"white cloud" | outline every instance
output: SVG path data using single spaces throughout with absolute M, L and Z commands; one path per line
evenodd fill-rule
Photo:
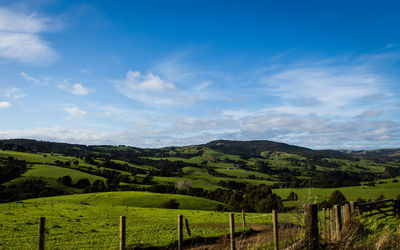
M 65 111 L 73 117 L 81 118 L 85 116 L 87 113 L 86 111 L 80 110 L 81 109 L 74 107 L 70 107 L 72 108 L 65 108 Z
M 141 73 L 137 71 L 133 72 L 134 71 L 129 71 L 126 76 L 126 82 L 127 86 L 133 90 L 144 91 L 161 92 L 167 90 L 174 90 L 175 88 L 174 84 L 172 83 L 166 82 L 163 80 L 158 76 L 151 74 L 153 73 L 149 73 L 146 75 L 141 75 Z
M 36 13 L 26 14 L 14 11 L 4 8 L 0 8 L 0 57 L 21 61 L 27 63 L 40 63 L 52 61 L 58 57 L 56 53 L 47 42 L 43 40 L 39 34 L 43 32 L 50 31 L 52 26 L 52 20 L 45 18 L 39 17 Z
M 335 109 L 342 106 L 346 106 L 355 101 L 365 96 L 369 96 L 380 92 L 380 88 L 379 83 L 384 82 L 378 75 L 373 75 L 363 70 L 343 67 L 306 67 L 302 68 L 289 69 L 265 78 L 262 80 L 266 84 L 268 93 L 290 101 L 294 101 L 300 98 L 304 100 L 314 100 L 314 101 Z M 303 107 L 308 105 L 299 105 Z
M 26 93 L 25 95 L 20 89 L 13 87 L 14 88 L 6 89 L 3 91 L 5 97 L 12 99 L 19 99 L 25 97 L 26 97 Z
M 0 102 L 0 108 L 7 108 L 11 106 L 11 103 L 4 101 L 2 102 Z
M 25 80 L 29 82 L 31 82 L 37 85 L 41 85 L 42 83 L 40 82 L 42 81 L 37 78 L 31 76 L 24 72 L 20 72 L 20 74 L 24 79 Z
M 135 71 L 129 71 L 126 75 L 126 79 L 118 81 L 113 81 L 116 83 L 115 86 L 120 93 L 126 96 L 131 99 L 150 105 L 157 106 L 164 105 L 183 104 L 192 103 L 196 100 L 195 96 L 188 95 L 185 91 L 177 89 L 174 84 L 161 79 L 161 77 L 153 74 L 154 73 L 148 73 L 147 75 L 143 75 L 139 72 Z
M 13 32 L 30 33 L 36 33 L 45 31 L 49 29 L 51 20 L 47 19 L 48 18 L 39 17 L 36 11 L 28 15 L 21 13 L 14 12 L 8 9 L 4 8 L 0 8 L 0 30 L 5 31 Z
M 84 87 L 83 85 L 79 83 L 71 84 L 66 80 L 65 79 L 64 84 L 61 84 L 57 85 L 58 88 L 69 92 L 75 95 L 87 95 L 91 92 L 93 92 L 93 90 L 89 88 Z

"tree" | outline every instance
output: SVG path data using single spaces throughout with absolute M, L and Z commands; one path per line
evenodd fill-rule
M 71 186 L 72 182 L 72 180 L 70 176 L 64 176 L 59 178 L 56 180 L 60 183 L 65 186 Z
M 98 180 L 100 179 L 96 180 L 90 187 L 89 186 L 87 191 L 92 192 L 101 192 L 106 191 L 106 188 L 103 180 Z
M 338 205 L 342 205 L 347 202 L 347 200 L 345 196 L 338 190 L 334 190 L 336 191 L 333 191 L 328 201 L 329 205 L 332 206 L 337 204 Z
M 291 191 L 287 198 L 288 201 L 297 201 L 298 199 L 298 197 L 296 193 L 292 191 L 292 193 Z
M 180 205 L 179 202 L 174 199 L 171 199 L 165 202 L 160 205 L 162 207 L 160 208 L 173 209 L 178 209 Z
M 106 180 L 106 184 L 108 188 L 112 190 L 115 189 L 119 187 L 119 183 L 120 183 L 119 179 L 113 176 L 114 177 L 111 177 Z
M 87 179 L 81 179 L 79 180 L 78 180 L 77 184 L 76 184 L 78 188 L 86 188 L 90 186 L 90 181 Z

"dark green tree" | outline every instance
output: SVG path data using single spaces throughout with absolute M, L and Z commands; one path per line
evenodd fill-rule
M 292 193 L 291 191 L 287 198 L 288 201 L 297 201 L 298 199 L 298 197 L 296 193 L 292 191 Z
M 332 206 L 337 204 L 338 205 L 342 205 L 347 202 L 347 200 L 345 196 L 338 190 L 334 190 L 336 191 L 333 191 L 328 201 L 329 205 Z

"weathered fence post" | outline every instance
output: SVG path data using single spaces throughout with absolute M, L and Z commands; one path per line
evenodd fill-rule
M 191 236 L 190 228 L 189 227 L 188 221 L 185 217 L 185 223 L 186 229 L 188 236 Z
M 351 212 L 350 211 L 350 207 L 349 203 L 346 203 L 344 206 L 344 225 L 345 227 L 348 226 L 350 220 L 350 216 Z
M 183 248 L 183 215 L 178 215 L 178 250 L 182 250 Z
M 342 228 L 345 223 L 344 209 L 344 205 L 342 206 L 340 206 L 341 218 L 341 220 Z
M 330 221 L 331 223 L 330 227 L 331 225 L 330 233 L 330 237 L 331 241 L 334 239 L 336 226 L 335 225 L 335 217 L 334 208 L 332 208 L 334 207 L 330 208 Z
M 321 223 L 322 236 L 323 234 L 325 238 L 327 238 L 326 235 L 327 228 L 326 227 L 326 208 L 322 208 Z
M 354 218 L 356 214 L 355 207 L 355 202 L 351 201 L 350 204 L 350 217 L 353 218 Z
M 40 217 L 39 224 L 39 238 L 38 249 L 40 250 L 44 250 L 45 248 L 45 217 Z
M 311 204 L 309 203 L 304 205 L 304 212 L 305 234 L 305 244 L 306 249 L 311 250 L 315 250 L 319 249 L 319 241 L 318 220 L 318 215 L 317 204 Z
M 126 217 L 124 216 L 120 216 L 120 250 L 125 250 L 126 248 Z
M 245 221 L 245 213 L 243 209 L 242 212 L 242 217 L 243 231 L 245 230 L 245 224 L 246 226 Z
M 274 209 L 272 210 L 273 220 L 273 232 L 274 244 L 274 248 L 275 250 L 279 250 L 279 243 L 278 226 L 278 214 L 276 210 Z
M 336 235 L 336 236 L 337 241 L 340 237 L 340 233 L 342 228 L 341 213 L 341 206 L 337 205 L 334 205 L 335 217 L 336 225 L 335 223 L 336 227 L 336 231 L 335 229 Z
M 234 218 L 234 214 L 232 213 L 230 213 L 230 248 L 231 250 L 235 250 L 236 249 L 235 246 L 234 235 L 235 231 Z
M 325 231 L 327 241 L 330 241 L 331 235 L 331 228 L 330 217 L 331 219 L 330 212 L 330 208 L 327 208 L 326 212 L 327 216 L 326 233 Z

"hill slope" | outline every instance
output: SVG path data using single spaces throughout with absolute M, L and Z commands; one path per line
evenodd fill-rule
M 269 151 L 285 152 L 287 153 L 300 155 L 306 157 L 325 157 L 344 158 L 348 157 L 348 155 L 339 151 L 331 150 L 314 150 L 302 147 L 281 143 L 265 140 L 241 141 L 217 140 L 204 144 L 204 146 L 217 151 L 223 152 L 229 154 L 239 155 L 251 157 L 256 157 L 260 156 L 262 152 Z

